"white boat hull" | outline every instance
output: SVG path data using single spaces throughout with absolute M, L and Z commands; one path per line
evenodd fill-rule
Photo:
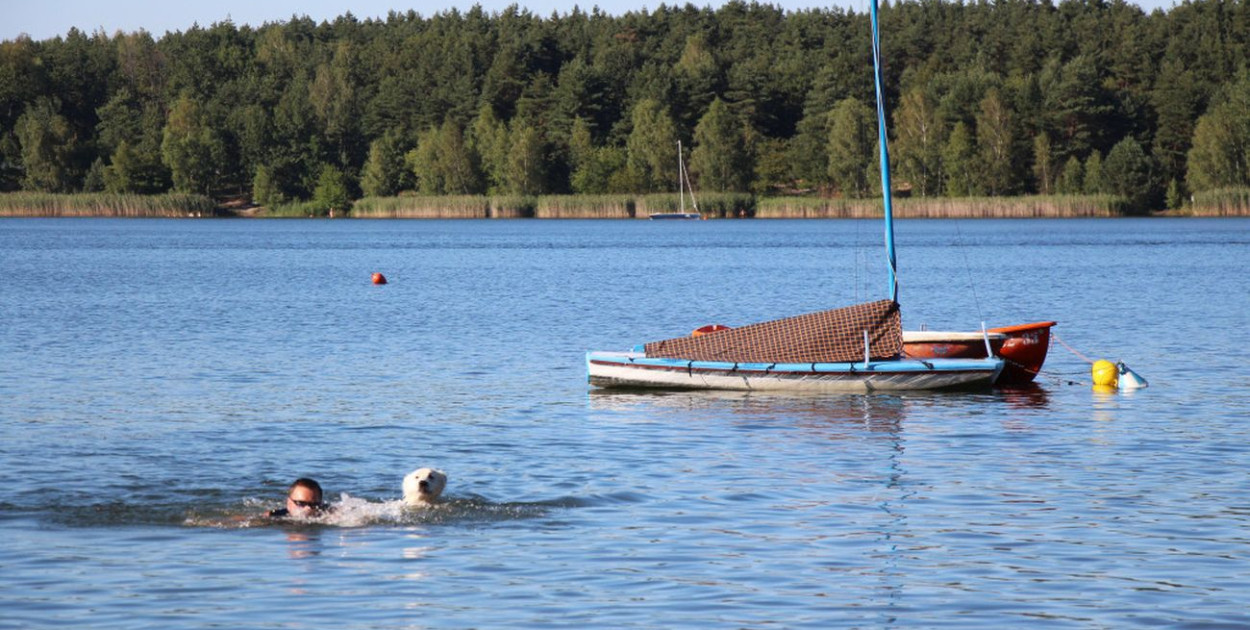
M 647 357 L 641 352 L 589 352 L 586 357 L 589 381 L 592 386 L 607 388 L 695 389 L 757 391 L 797 391 L 855 393 L 912 391 L 954 388 L 989 388 L 1004 365 L 1000 359 L 889 360 L 847 363 L 816 363 L 742 364 Z

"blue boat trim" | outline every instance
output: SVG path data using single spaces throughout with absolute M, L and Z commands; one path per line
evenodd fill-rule
M 999 359 L 946 359 L 938 361 L 926 361 L 909 359 L 827 363 L 745 363 L 694 361 L 683 359 L 659 358 L 622 353 L 611 353 L 591 351 L 586 354 L 587 363 L 626 365 L 661 370 L 694 371 L 719 371 L 745 373 L 769 374 L 872 373 L 914 373 L 984 371 L 997 369 L 1003 362 Z

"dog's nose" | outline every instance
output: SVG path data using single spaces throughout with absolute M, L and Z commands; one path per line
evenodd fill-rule
M 421 491 L 428 491 L 429 484 L 428 480 L 419 480 L 418 486 Z

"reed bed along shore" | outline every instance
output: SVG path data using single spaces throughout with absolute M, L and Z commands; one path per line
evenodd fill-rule
M 465 195 L 461 196 L 423 196 L 367 197 L 356 202 L 348 216 L 359 218 L 465 219 L 504 218 L 531 218 L 536 216 L 537 198 L 528 196 L 501 196 Z
M 1194 194 L 1189 205 L 1176 214 L 1195 216 L 1250 216 L 1250 188 L 1228 188 L 1208 191 Z
M 1109 195 L 1085 196 L 1040 196 L 953 198 L 898 198 L 894 200 L 894 213 L 897 218 L 1059 218 L 1124 216 L 1130 213 L 1127 203 L 1121 198 Z M 760 199 L 755 214 L 755 218 L 875 218 L 883 216 L 883 207 L 880 199 L 830 199 L 806 197 L 774 197 Z
M 349 216 L 359 218 L 470 219 L 490 218 L 491 209 L 491 197 L 466 194 L 465 196 L 409 196 L 387 197 L 367 197 L 355 202 Z
M 358 218 L 451 219 L 522 218 L 559 219 L 646 219 L 650 214 L 676 212 L 684 209 L 676 193 L 640 195 L 617 194 L 599 195 L 495 196 L 484 195 L 367 197 L 356 202 L 350 212 L 335 212 L 333 216 Z M 140 195 L 94 193 L 66 194 L 17 192 L 0 194 L 0 217 L 200 217 L 223 216 L 286 217 L 329 216 L 310 201 L 267 209 L 248 206 L 246 210 L 218 205 L 207 196 L 182 194 Z M 1052 218 L 1113 217 L 1147 213 L 1129 207 L 1124 199 L 1108 195 L 1088 196 L 1038 196 L 962 198 L 895 198 L 894 210 L 897 218 Z M 760 197 L 744 193 L 709 193 L 698 196 L 698 209 L 704 218 L 830 219 L 835 218 L 881 218 L 882 200 L 805 197 Z M 1184 208 L 1166 213 L 1171 216 L 1250 216 L 1250 188 L 1234 188 L 1196 194 Z M 684 211 L 696 210 L 687 198 Z
M 172 193 L 156 195 L 121 194 L 99 193 L 63 194 L 24 192 L 0 193 L 0 216 L 17 217 L 163 217 L 178 218 L 218 216 L 222 213 L 212 199 L 204 195 Z
M 683 208 L 677 193 L 633 196 L 621 194 L 591 195 L 551 195 L 535 197 L 519 196 L 428 196 L 370 197 L 357 202 L 349 215 L 358 218 L 439 218 L 448 219 L 483 218 L 599 219 L 648 218 L 649 214 L 675 212 Z M 710 193 L 699 197 L 698 209 L 706 218 L 749 217 L 754 213 L 755 199 L 753 195 L 738 193 Z M 688 198 L 684 209 L 689 213 L 696 209 Z
M 636 217 L 637 202 L 633 196 L 625 195 L 552 195 L 538 197 L 534 216 L 537 218 L 552 219 L 575 218 L 580 219 L 627 219 Z

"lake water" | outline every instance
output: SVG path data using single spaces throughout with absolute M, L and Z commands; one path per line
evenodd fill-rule
M 857 396 L 591 392 L 586 385 L 583 353 L 677 336 L 710 322 L 736 325 L 884 297 L 876 221 L 394 221 L 3 219 L 0 233 L 0 628 L 468 628 L 472 627 L 741 628 L 905 627 L 1208 628 L 1250 627 L 1250 365 L 1239 352 L 1250 318 L 1250 219 L 900 221 L 897 230 L 904 326 L 955 330 L 1057 319 L 1057 337 L 1037 390 Z M 307 474 L 320 480 L 340 509 L 321 523 L 266 527 L 251 517 L 280 504 L 290 480 Z M 421 465 L 444 469 L 450 477 L 444 504 L 412 512 L 398 508 L 401 477 Z M 1138 392 L 1094 392 L 1085 358 L 1123 360 L 1151 384 Z

